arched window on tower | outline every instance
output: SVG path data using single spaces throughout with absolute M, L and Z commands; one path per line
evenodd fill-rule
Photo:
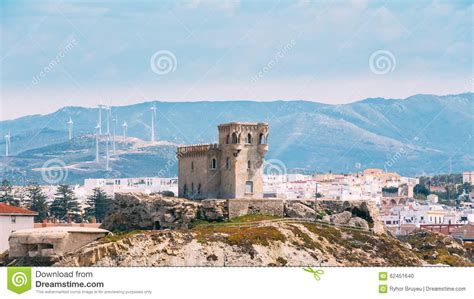
M 233 144 L 237 144 L 238 142 L 238 137 L 236 133 L 234 132 L 232 135 L 232 142 Z
M 194 172 L 194 163 L 192 160 L 191 165 L 191 172 Z
M 251 144 L 252 142 L 252 136 L 249 132 L 247 135 L 246 142 L 247 144 Z
M 187 187 L 187 186 L 185 183 L 183 189 L 183 193 L 186 197 L 187 193 L 187 190 L 188 192 Z
M 210 169 L 216 169 L 217 167 L 217 162 L 216 158 L 212 158 L 211 160 Z
M 251 169 L 251 162 L 249 159 L 247 165 L 248 167 L 246 168 Z
M 226 169 L 230 169 L 230 159 L 228 156 L 226 159 Z
M 229 133 L 226 137 L 226 144 L 229 144 L 230 142 L 230 137 Z
M 265 144 L 265 137 L 263 133 L 260 133 L 259 136 L 259 144 Z

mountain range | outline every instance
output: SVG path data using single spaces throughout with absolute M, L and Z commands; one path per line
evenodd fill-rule
M 101 156 L 99 164 L 95 162 L 95 135 L 99 108 L 64 107 L 51 114 L 41 115 L 32 115 L 0 122 L 0 133 L 4 136 L 10 131 L 11 144 L 9 157 L 5 157 L 5 137 L 0 141 L 1 168 L 2 176 L 20 184 L 35 181 L 42 182 L 45 163 L 53 158 L 62 161 L 68 171 L 65 181 L 78 184 L 86 177 L 101 177 L 177 176 L 177 165 L 174 156 L 176 145 L 217 142 L 217 124 L 233 121 L 265 122 L 269 124 L 269 151 L 265 159 L 278 167 L 268 167 L 274 171 L 301 172 L 355 172 L 374 167 L 411 176 L 426 174 L 457 172 L 474 169 L 474 104 L 473 93 L 442 96 L 430 95 L 416 95 L 403 99 L 371 98 L 348 104 L 333 105 L 301 100 L 264 102 L 252 101 L 230 101 L 172 102 L 154 101 L 124 106 L 111 106 L 111 115 L 116 121 L 116 153 L 111 155 L 110 170 L 105 169 L 105 136 L 101 136 L 100 145 Z M 159 142 L 150 142 L 152 106 L 156 107 L 156 135 Z M 68 140 L 68 121 L 70 117 L 74 123 L 72 140 Z M 128 139 L 122 138 L 122 122 L 128 123 Z M 102 110 L 102 130 L 106 131 L 106 111 Z

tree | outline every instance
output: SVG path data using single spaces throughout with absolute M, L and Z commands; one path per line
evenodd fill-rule
M 457 196 L 456 188 L 454 184 L 448 184 L 450 185 L 446 185 L 445 188 L 448 200 L 449 199 L 455 199 Z
M 112 201 L 106 193 L 100 188 L 95 188 L 92 195 L 87 198 L 87 204 L 90 206 L 85 209 L 86 216 L 91 217 L 91 216 L 95 217 L 97 222 L 101 223 L 110 209 Z
M 55 198 L 52 203 L 50 209 L 51 215 L 56 219 L 60 221 L 68 221 L 72 220 L 75 222 L 82 222 L 82 216 L 80 213 L 81 209 L 73 191 L 69 185 L 59 185 L 55 194 Z
M 430 193 L 428 189 L 423 185 L 419 184 L 418 184 L 416 185 L 415 185 L 413 190 L 414 192 L 415 197 L 425 197 L 429 195 Z
M 472 185 L 468 182 L 466 182 L 461 185 L 458 185 L 457 188 L 457 194 L 458 196 L 464 193 L 470 193 L 472 190 Z
M 3 179 L 2 182 L 0 189 L 0 202 L 9 204 L 10 205 L 14 206 L 18 206 L 20 205 L 20 201 L 16 199 L 13 195 L 12 189 L 12 185 L 10 183 L 7 179 Z
M 31 210 L 36 212 L 39 214 L 34 218 L 35 222 L 42 222 L 48 218 L 49 210 L 49 204 L 46 196 L 43 192 L 40 186 L 36 184 L 29 186 L 27 192 L 28 192 L 27 199 L 28 197 L 27 207 Z

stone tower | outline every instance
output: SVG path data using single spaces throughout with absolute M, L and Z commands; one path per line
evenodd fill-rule
M 178 147 L 177 154 L 179 161 L 178 173 L 179 196 L 198 199 L 207 198 L 263 198 L 263 180 L 262 176 L 264 157 L 268 149 L 267 141 L 268 135 L 268 125 L 264 123 L 253 123 L 233 122 L 224 124 L 218 125 L 219 137 L 219 143 Z

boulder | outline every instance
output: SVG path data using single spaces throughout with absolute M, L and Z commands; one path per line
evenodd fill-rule
M 153 228 L 153 219 L 151 213 L 151 207 L 149 203 L 140 199 L 139 197 L 132 195 L 126 195 L 116 194 L 115 198 L 112 203 L 112 209 L 103 221 L 101 227 L 110 231 L 124 231 L 140 229 L 149 229 Z
M 352 213 L 348 211 L 344 211 L 344 212 L 336 214 L 330 216 L 330 222 L 336 224 L 346 224 L 350 221 L 352 217 Z
M 111 231 L 125 231 L 141 229 L 153 229 L 166 228 L 177 229 L 188 228 L 193 220 L 197 218 L 199 206 L 199 203 L 179 198 L 168 198 L 157 195 L 152 195 L 128 193 L 119 193 L 115 195 L 110 213 L 105 218 L 101 227 Z
M 349 226 L 353 226 L 356 227 L 361 228 L 368 231 L 369 229 L 369 225 L 367 221 L 359 217 L 354 217 L 350 219 L 348 223 Z
M 201 210 L 202 218 L 212 221 L 220 221 L 224 220 L 227 216 L 227 210 L 225 205 L 225 201 L 221 200 L 210 199 L 206 199 L 201 201 Z
M 315 218 L 316 214 L 314 210 L 306 205 L 303 204 L 298 202 L 293 202 L 289 201 L 285 203 L 285 215 L 286 217 L 295 218 Z

